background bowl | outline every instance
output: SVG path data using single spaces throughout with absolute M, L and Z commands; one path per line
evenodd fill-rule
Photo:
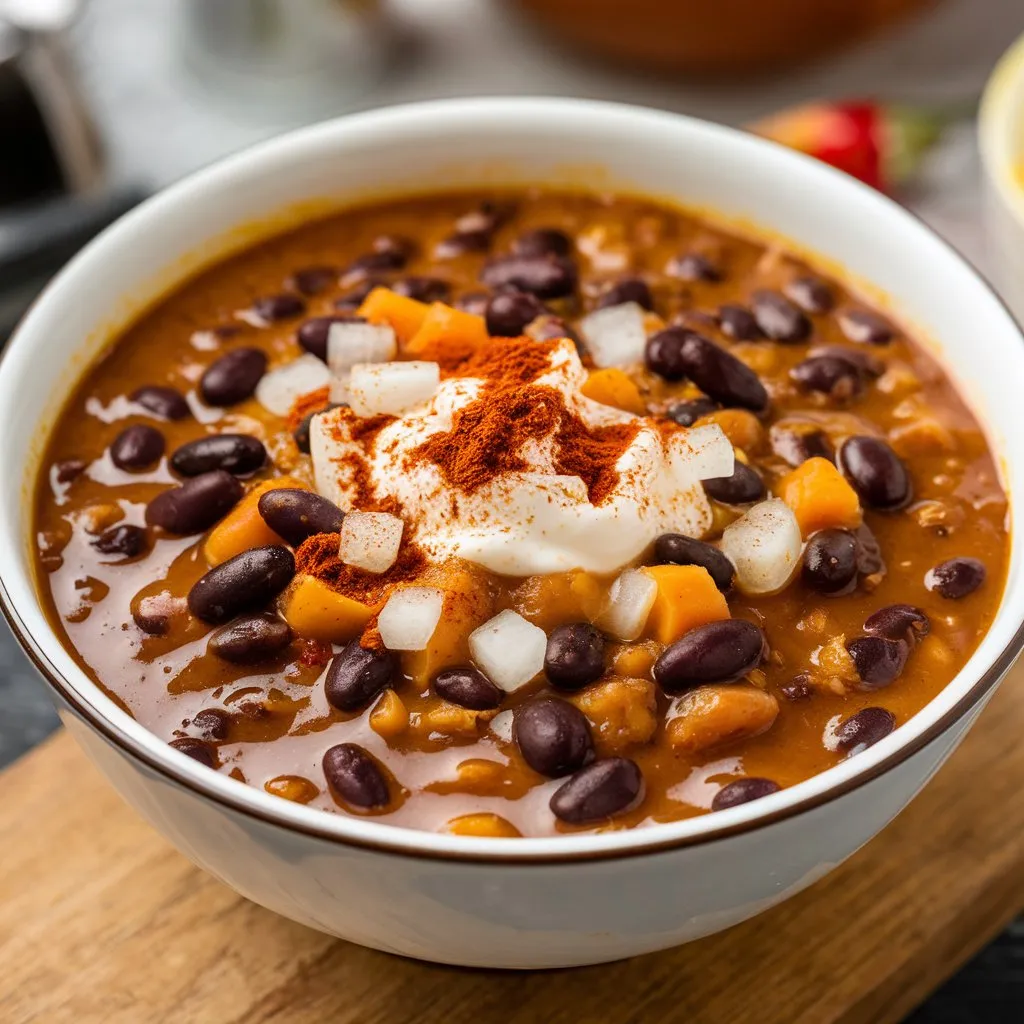
M 1008 587 L 994 625 L 960 675 L 924 710 L 874 747 L 806 782 L 754 803 L 683 822 L 595 835 L 493 840 L 412 831 L 296 805 L 208 770 L 147 732 L 96 688 L 63 649 L 41 612 L 32 575 L 29 494 L 49 425 L 82 369 L 139 310 L 197 269 L 295 218 L 367 198 L 430 189 L 525 183 L 629 189 L 709 209 L 791 239 L 794 247 L 821 253 L 851 288 L 870 280 L 889 291 L 889 312 L 931 340 L 985 419 L 1009 473 L 1011 502 L 1024 503 L 1024 432 L 1018 429 L 1024 345 L 1015 324 L 979 277 L 944 243 L 894 203 L 813 161 L 742 133 L 682 117 L 634 108 L 567 100 L 454 100 L 376 111 L 301 130 L 208 168 L 146 202 L 85 249 L 47 289 L 9 344 L 0 371 L 5 437 L 0 457 L 0 575 L 4 608 L 15 631 L 58 695 L 63 719 L 88 754 L 131 804 L 187 855 L 244 895 L 300 922 L 364 944 L 408 955 L 468 965 L 532 968 L 599 962 L 671 946 L 735 924 L 812 883 L 874 835 L 902 808 L 950 753 L 1020 649 L 1024 594 L 1019 541 L 1014 537 Z

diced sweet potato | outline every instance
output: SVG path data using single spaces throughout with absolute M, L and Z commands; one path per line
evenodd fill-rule
M 608 586 L 600 578 L 581 570 L 574 570 L 569 572 L 529 577 L 518 586 L 512 596 L 512 607 L 530 622 L 548 631 L 558 625 L 576 621 L 595 621 L 605 604 Z
M 617 675 L 634 678 L 646 678 L 650 676 L 653 665 L 663 649 L 663 645 L 653 640 L 649 640 L 614 645 L 609 651 L 609 659 L 612 669 Z
M 619 368 L 606 368 L 592 371 L 581 388 L 583 395 L 592 400 L 637 415 L 645 415 L 646 405 L 637 386 L 629 376 Z
M 451 833 L 458 835 L 497 838 L 513 838 L 521 836 L 519 830 L 505 819 L 496 814 L 485 812 L 477 812 L 464 815 L 451 819 L 447 825 L 447 830 Z
M 407 344 L 419 330 L 427 314 L 429 307 L 425 304 L 409 297 L 400 295 L 384 287 L 377 287 L 372 290 L 358 309 L 358 314 L 372 323 L 389 324 L 394 328 L 399 345 Z
M 414 734 L 422 738 L 429 737 L 433 734 L 457 738 L 470 738 L 478 736 L 483 730 L 487 722 L 497 714 L 497 710 L 479 711 L 464 708 L 443 700 L 437 699 L 428 703 L 421 712 L 412 714 L 410 718 L 410 728 Z
M 777 488 L 777 494 L 794 512 L 804 537 L 822 529 L 836 527 L 855 528 L 861 524 L 862 512 L 857 494 L 832 463 L 822 457 L 814 457 L 805 461 L 781 480 Z
M 400 697 L 391 689 L 387 689 L 381 696 L 376 705 L 370 713 L 369 720 L 370 727 L 381 736 L 386 739 L 399 735 L 408 728 L 409 720 L 409 712 Z
M 692 690 L 675 701 L 666 725 L 666 735 L 671 746 L 680 753 L 695 754 L 723 744 L 760 735 L 772 726 L 778 712 L 778 703 L 775 697 L 755 687 L 746 685 L 705 685 Z
M 596 750 L 600 756 L 617 756 L 634 747 L 650 741 L 657 729 L 656 689 L 654 683 L 646 679 L 614 677 L 588 686 L 568 698 L 589 720 Z
M 732 444 L 745 452 L 756 453 L 764 447 L 766 436 L 763 426 L 753 413 L 742 409 L 721 409 L 700 418 L 695 425 L 717 424 Z
M 730 617 L 727 601 L 703 566 L 662 565 L 645 568 L 641 570 L 655 580 L 658 591 L 645 628 L 645 634 L 663 644 L 670 644 L 695 627 Z
M 282 597 L 279 611 L 297 636 L 335 643 L 344 643 L 358 637 L 377 610 L 334 591 L 316 577 L 303 575 L 296 578 Z
M 242 499 L 209 534 L 203 548 L 205 558 L 210 566 L 215 566 L 251 548 L 284 543 L 282 539 L 265 523 L 257 508 L 259 498 L 268 491 L 285 488 L 309 490 L 309 485 L 295 478 L 283 476 L 259 484 L 245 495 Z
M 428 358 L 434 348 L 443 342 L 448 350 L 456 348 L 468 355 L 489 340 L 486 324 L 483 317 L 456 309 L 443 303 L 435 302 L 430 306 L 417 331 L 403 347 L 406 354 Z

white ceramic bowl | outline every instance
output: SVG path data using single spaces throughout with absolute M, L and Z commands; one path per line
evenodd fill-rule
M 893 203 L 838 173 L 757 138 L 683 117 L 618 106 L 562 100 L 483 100 L 434 103 L 371 112 L 306 129 L 222 162 L 156 196 L 93 242 L 49 287 L 10 342 L 0 370 L 0 406 L 6 426 L 0 458 L 0 560 L 4 607 L 13 627 L 58 696 L 64 721 L 88 754 L 128 801 L 186 855 L 246 896 L 300 922 L 360 943 L 403 954 L 465 965 L 535 968 L 599 962 L 671 946 L 735 924 L 809 885 L 856 850 L 902 809 L 955 746 L 1024 643 L 1024 578 L 1016 539 L 1005 599 L 991 630 L 963 671 L 928 707 L 875 747 L 806 782 L 749 805 L 673 824 L 601 835 L 495 840 L 418 832 L 298 806 L 210 771 L 152 736 L 96 689 L 62 648 L 40 609 L 31 571 L 29 490 L 43 441 L 64 394 L 117 327 L 174 282 L 254 236 L 242 226 L 316 199 L 320 209 L 372 195 L 444 187 L 531 182 L 632 188 L 753 222 L 845 267 L 850 282 L 873 281 L 891 295 L 891 311 L 931 338 L 982 414 L 1010 473 L 1013 505 L 1024 506 L 1024 431 L 1019 430 L 1024 344 L 1015 324 L 979 277 L 937 237 Z

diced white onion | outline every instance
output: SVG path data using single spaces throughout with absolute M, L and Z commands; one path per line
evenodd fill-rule
M 643 361 L 646 347 L 645 310 L 636 302 L 627 302 L 622 304 L 599 309 L 589 314 L 579 322 L 579 329 L 594 364 L 600 368 L 629 366 Z
M 333 374 L 340 376 L 346 374 L 354 365 L 366 363 L 384 363 L 394 359 L 397 353 L 397 341 L 393 326 L 380 324 L 338 322 L 330 325 L 327 337 L 327 362 Z
M 681 487 L 708 479 L 731 476 L 735 468 L 735 455 L 733 446 L 718 424 L 708 424 L 673 433 L 667 444 L 673 477 Z
M 781 589 L 788 583 L 799 563 L 802 549 L 801 531 L 793 511 L 781 499 L 773 498 L 757 504 L 724 530 L 720 548 L 736 567 L 736 584 L 743 592 L 754 595 L 772 593 Z
M 382 414 L 399 415 L 429 399 L 438 389 L 440 382 L 440 371 L 437 363 L 418 361 L 374 364 L 359 364 L 352 368 L 348 386 L 349 392 L 349 402 L 354 412 L 362 417 Z
M 543 630 L 531 623 L 514 611 L 506 609 L 470 633 L 469 648 L 473 660 L 489 679 L 506 692 L 513 692 L 536 677 L 543 668 L 548 638 Z
M 489 723 L 489 730 L 496 738 L 507 743 L 512 742 L 512 735 L 514 720 L 514 712 L 511 710 L 506 710 L 498 713 Z
M 343 520 L 340 536 L 339 557 L 346 564 L 374 573 L 382 573 L 388 570 L 397 559 L 404 529 L 404 520 L 386 513 L 363 512 L 349 512 Z
M 427 647 L 440 619 L 444 600 L 444 591 L 430 587 L 410 587 L 393 591 L 378 616 L 378 627 L 385 647 L 391 650 L 408 651 L 421 651 Z
M 305 354 L 291 362 L 267 373 L 261 378 L 255 389 L 256 400 L 269 412 L 278 416 L 287 416 L 298 398 L 323 387 L 329 383 L 330 371 L 324 363 L 313 355 Z
M 599 625 L 607 632 L 618 639 L 628 642 L 637 639 L 643 630 L 657 594 L 657 585 L 651 576 L 639 569 L 627 569 L 615 580 L 610 588 L 608 602 L 600 615 Z

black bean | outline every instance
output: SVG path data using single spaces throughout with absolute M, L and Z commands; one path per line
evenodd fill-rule
M 731 589 L 735 573 L 735 569 L 730 559 L 718 549 L 708 543 L 680 534 L 669 533 L 656 538 L 654 549 L 655 564 L 697 565 L 705 568 L 711 576 L 716 586 L 721 592 L 726 593 Z
M 711 806 L 711 811 L 719 811 L 753 801 L 781 791 L 779 784 L 770 779 L 758 777 L 748 777 L 733 781 L 722 787 L 714 796 Z
M 843 345 L 832 344 L 814 346 L 809 352 L 810 357 L 827 356 L 843 359 L 852 364 L 867 378 L 879 378 L 885 371 L 886 367 L 884 362 L 878 358 L 869 350 L 861 348 L 853 348 Z
M 679 693 L 704 683 L 728 683 L 739 679 L 758 666 L 765 655 L 766 645 L 765 636 L 759 627 L 745 619 L 730 619 L 713 622 L 694 628 L 664 650 L 655 663 L 653 671 L 654 679 L 667 693 Z
M 239 618 L 214 632 L 208 641 L 208 651 L 224 660 L 236 664 L 248 664 L 262 661 L 278 653 L 291 642 L 291 631 L 286 622 L 275 615 L 264 613 L 257 613 Z
M 369 809 L 387 806 L 390 800 L 388 783 L 382 769 L 367 751 L 354 743 L 342 743 L 329 748 L 324 755 L 322 765 L 324 775 L 332 793 L 344 803 L 357 808 Z
M 325 681 L 325 692 L 328 702 L 339 710 L 348 712 L 358 710 L 364 707 L 399 677 L 399 660 L 395 654 L 385 649 L 370 650 L 361 646 L 358 641 L 352 641 L 333 658 L 328 669 Z
M 864 309 L 851 308 L 840 311 L 837 315 L 839 326 L 842 332 L 850 341 L 865 344 L 885 345 L 892 341 L 894 334 L 891 324 L 877 313 Z
M 810 357 L 794 366 L 789 372 L 789 377 L 803 389 L 825 394 L 837 401 L 844 401 L 854 398 L 863 391 L 864 384 L 861 372 L 853 363 L 845 359 L 828 355 L 819 355 Z
M 807 313 L 816 314 L 824 314 L 834 309 L 835 299 L 832 290 L 828 284 L 819 278 L 811 276 L 802 276 L 788 281 L 783 289 L 786 296 Z
M 870 690 L 880 689 L 891 684 L 903 672 L 909 653 L 909 645 L 903 640 L 892 640 L 877 636 L 867 636 L 856 638 L 847 642 L 846 647 L 856 667 L 863 689 Z
M 374 288 L 385 285 L 386 281 L 380 278 L 370 276 L 354 285 L 345 292 L 334 301 L 335 308 L 343 312 L 351 312 L 360 306 Z
M 835 453 L 829 438 L 821 428 L 811 423 L 790 423 L 774 423 L 769 432 L 769 440 L 774 453 L 792 466 L 798 466 L 808 459 L 814 457 L 820 457 L 834 462 Z
M 546 676 L 550 683 L 561 690 L 577 690 L 600 678 L 604 672 L 604 660 L 605 642 L 603 634 L 590 623 L 580 622 L 556 627 L 548 636 L 544 666 Z
M 902 640 L 913 646 L 916 642 L 930 633 L 930 621 L 924 611 L 919 608 L 905 604 L 893 604 L 882 608 L 870 615 L 865 621 L 863 626 L 865 633 L 893 640 Z
M 667 409 L 665 415 L 681 425 L 687 427 L 691 426 L 699 419 L 719 409 L 718 403 L 708 398 L 699 398 L 677 403 Z
M 588 722 L 581 711 L 562 700 L 546 698 L 522 705 L 515 710 L 512 734 L 526 763 L 538 773 L 551 777 L 557 777 L 574 772 L 593 759 L 594 753 Z
M 233 350 L 216 360 L 202 375 L 199 388 L 201 396 L 206 403 L 213 406 L 230 406 L 251 397 L 267 368 L 267 356 L 261 349 L 245 347 Z
M 218 758 L 215 748 L 202 740 L 190 737 L 184 737 L 170 741 L 169 745 L 209 768 L 217 768 Z
M 552 813 L 562 821 L 572 824 L 586 824 L 606 819 L 630 809 L 640 801 L 644 790 L 643 777 L 637 763 L 627 758 L 614 757 L 599 760 L 577 772 L 554 793 L 549 804 Z
M 857 559 L 858 572 L 864 575 L 872 575 L 885 572 L 886 567 L 881 551 L 881 547 L 876 537 L 867 525 L 862 523 L 854 532 L 858 544 Z
M 515 290 L 497 292 L 489 298 L 485 311 L 485 316 L 488 333 L 493 336 L 518 337 L 522 335 L 526 326 L 547 311 L 543 303 L 532 294 Z
M 650 311 L 654 309 L 654 300 L 650 289 L 646 282 L 636 276 L 622 279 L 612 284 L 602 292 L 597 304 L 597 308 L 605 308 L 630 302 L 634 302 L 643 308 Z
M 146 530 L 136 525 L 122 524 L 111 527 L 98 536 L 92 543 L 93 547 L 102 554 L 117 555 L 127 559 L 137 557 L 145 551 L 148 545 L 148 540 Z
M 928 571 L 925 576 L 925 585 L 928 590 L 937 593 L 944 598 L 956 600 L 971 594 L 984 583 L 986 576 L 986 569 L 983 563 L 973 557 L 956 557 L 941 563 Z
M 310 454 L 310 428 L 313 417 L 323 412 L 329 411 L 346 405 L 346 403 L 328 403 L 324 408 L 314 410 L 306 415 L 293 432 L 293 437 L 299 451 L 305 454 Z
M 647 364 L 650 369 L 669 380 L 678 380 L 687 375 L 707 396 L 726 406 L 737 406 L 759 412 L 768 406 L 768 394 L 754 371 L 728 352 L 701 335 L 682 327 L 670 327 L 650 337 L 647 344 Z
M 297 341 L 302 348 L 326 363 L 328 355 L 328 344 L 330 329 L 333 324 L 354 323 L 363 322 L 363 318 L 351 315 L 338 314 L 334 315 L 313 317 L 302 321 L 296 333 Z
M 330 288 L 334 284 L 338 273 L 337 268 L 329 266 L 309 266 L 293 272 L 287 284 L 303 295 L 310 297 L 318 295 Z
M 863 435 L 848 438 L 839 450 L 839 465 L 863 502 L 873 508 L 886 511 L 898 509 L 906 505 L 910 500 L 912 492 L 911 482 L 905 465 L 889 445 L 881 439 Z
M 818 531 L 807 542 L 803 555 L 802 578 L 806 585 L 819 593 L 836 596 L 850 591 L 857 581 L 857 540 L 851 532 L 843 529 L 832 528 Z
M 577 286 L 577 274 L 575 266 L 570 259 L 553 255 L 530 257 L 512 255 L 497 258 L 487 262 L 480 275 L 481 282 L 492 288 L 512 288 L 531 293 L 541 299 L 553 299 L 572 295 Z
M 734 465 L 734 471 L 731 476 L 705 479 L 703 485 L 706 494 L 717 501 L 729 504 L 743 504 L 757 501 L 764 497 L 766 490 L 763 480 L 758 473 L 749 466 L 737 459 Z
M 180 486 L 160 493 L 148 504 L 145 515 L 147 523 L 159 527 L 171 534 L 186 535 L 203 532 L 228 513 L 242 497 L 243 487 L 232 475 L 222 470 L 216 470 L 190 479 Z
M 703 281 L 708 282 L 716 282 L 722 280 L 722 274 L 719 268 L 705 256 L 699 253 L 692 252 L 677 255 L 670 260 L 665 269 L 667 275 L 689 282 Z
M 356 258 L 344 272 L 343 279 L 346 283 L 384 272 L 404 269 L 415 248 L 414 244 L 407 239 L 384 235 L 374 240 L 372 251 Z
M 129 395 L 130 400 L 162 420 L 174 421 L 186 418 L 190 415 L 190 408 L 184 396 L 174 388 L 154 385 L 141 387 Z
M 111 461 L 119 468 L 126 471 L 139 471 L 152 466 L 160 460 L 165 450 L 165 438 L 161 432 L 148 425 L 136 424 L 125 429 L 116 437 L 110 447 Z
M 196 617 L 209 624 L 220 625 L 245 612 L 260 608 L 277 595 L 288 585 L 295 573 L 295 562 L 291 551 L 282 546 L 272 545 L 247 550 L 211 569 L 193 585 L 188 595 L 188 607 Z
M 780 687 L 780 691 L 784 697 L 792 701 L 802 700 L 812 696 L 813 690 L 810 681 L 810 677 L 808 673 L 804 672 L 796 675 L 786 684 Z
M 556 228 L 538 228 L 526 232 L 519 236 L 512 244 L 512 250 L 515 255 L 529 257 L 549 255 L 562 256 L 569 256 L 573 250 L 573 243 L 571 238 L 564 232 Z
M 479 208 L 462 215 L 455 221 L 455 228 L 457 232 L 480 231 L 494 232 L 514 214 L 515 210 L 514 205 L 508 202 L 484 201 Z
M 391 290 L 397 294 L 405 296 L 424 303 L 443 302 L 448 302 L 451 292 L 451 286 L 449 282 L 441 278 L 422 275 L 412 275 L 400 278 L 392 283 Z
M 883 739 L 892 732 L 896 724 L 895 715 L 886 709 L 878 707 L 868 707 L 857 712 L 841 723 L 835 730 L 835 741 L 838 750 L 849 755 L 858 753 Z
M 258 501 L 258 510 L 265 523 L 289 544 L 296 548 L 310 537 L 322 533 L 338 533 L 341 529 L 344 513 L 330 501 L 315 492 L 298 489 L 281 488 L 270 490 L 261 495 Z
M 718 324 L 723 334 L 737 341 L 744 341 L 762 339 L 764 335 L 752 313 L 744 307 L 732 304 L 725 304 L 720 307 L 717 314 Z
M 812 329 L 811 322 L 800 309 L 778 292 L 760 288 L 754 292 L 751 298 L 751 309 L 759 327 L 768 338 L 785 343 L 793 343 L 802 341 L 809 337 Z
M 479 316 L 486 316 L 487 308 L 492 295 L 486 291 L 471 291 L 461 295 L 454 301 L 455 308 Z
M 88 464 L 85 460 L 77 459 L 68 459 L 55 463 L 52 468 L 55 481 L 60 484 L 70 484 L 82 474 L 86 468 Z
M 266 322 L 271 323 L 293 318 L 302 315 L 306 309 L 306 302 L 299 296 L 292 293 L 283 293 L 275 295 L 262 297 L 254 301 L 251 308 L 253 313 L 260 319 Z
M 259 439 L 250 435 L 229 433 L 205 436 L 184 444 L 173 453 L 170 459 L 170 467 L 181 476 L 192 477 L 218 469 L 237 475 L 245 475 L 260 469 L 267 461 L 267 453 L 264 445 Z
M 582 356 L 586 352 L 582 341 L 573 329 L 560 317 L 548 314 L 544 314 L 528 325 L 528 335 L 537 341 L 543 341 L 566 338 L 572 341 Z
M 444 700 L 464 708 L 481 711 L 495 709 L 501 705 L 504 696 L 504 692 L 474 667 L 459 667 L 444 670 L 435 677 L 432 684 L 435 693 Z
M 492 243 L 492 231 L 483 229 L 476 230 L 458 231 L 450 235 L 437 244 L 434 250 L 434 256 L 438 259 L 451 259 L 460 257 L 467 254 L 487 252 L 490 248 Z
M 231 721 L 231 717 L 226 711 L 216 708 L 209 708 L 199 711 L 192 719 L 191 726 L 203 739 L 220 740 L 226 739 L 229 733 Z

